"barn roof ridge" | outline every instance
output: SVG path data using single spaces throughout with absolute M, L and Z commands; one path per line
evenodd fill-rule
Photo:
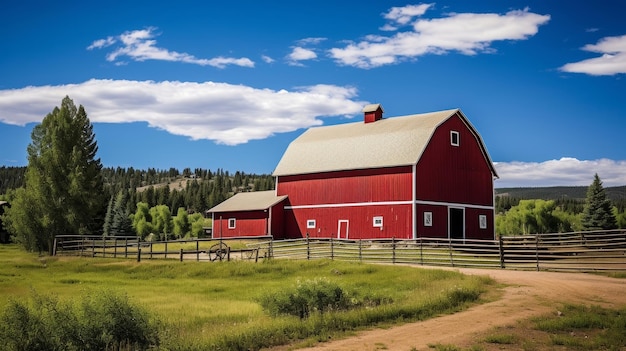
M 459 108 L 386 118 L 371 123 L 355 122 L 326 126 L 311 127 L 290 143 L 274 171 L 273 175 L 278 176 L 361 169 L 412 165 L 416 164 L 434 132 L 441 123 L 458 114 L 469 123 Z

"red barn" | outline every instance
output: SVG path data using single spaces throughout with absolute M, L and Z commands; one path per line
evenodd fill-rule
M 267 229 L 277 238 L 304 237 L 307 233 L 312 237 L 359 239 L 386 238 L 409 239 L 424 237 L 483 239 L 495 239 L 494 208 L 494 180 L 497 174 L 480 135 L 459 109 L 384 119 L 382 106 L 374 104 L 364 107 L 364 122 L 310 128 L 290 144 L 275 170 L 276 186 L 273 212 L 281 211 L 282 224 Z M 229 215 L 239 219 L 247 211 L 238 211 L 235 205 Z M 215 218 L 221 211 L 218 206 L 210 210 Z

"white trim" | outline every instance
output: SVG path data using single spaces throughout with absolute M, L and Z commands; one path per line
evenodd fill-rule
M 448 231 L 448 237 L 450 240 L 451 236 L 451 210 L 455 209 L 456 210 L 461 210 L 462 216 L 462 222 L 461 226 L 462 232 L 462 238 L 456 238 L 459 239 L 465 240 L 466 238 L 466 233 L 465 229 L 466 221 L 466 215 L 465 210 L 467 210 L 463 207 L 449 206 L 447 215 L 448 219 L 448 225 L 447 223 Z
M 284 209 L 288 210 L 299 209 L 328 208 L 349 207 L 377 206 L 386 205 L 410 205 L 414 204 L 429 205 L 453 207 L 464 208 L 470 208 L 492 210 L 494 206 L 475 205 L 471 204 L 455 203 L 431 201 L 426 201 L 418 200 L 412 201 L 392 201 L 370 202 L 349 203 L 329 204 L 285 206 Z
M 372 219 L 372 226 L 378 228 L 382 228 L 383 226 L 383 216 L 374 216 Z
M 459 131 L 453 130 L 451 130 L 450 133 L 450 142 L 452 146 L 460 146 L 460 135 Z M 454 141 L 455 137 L 453 136 L 456 136 L 456 142 Z
M 372 202 L 350 203 L 328 204 L 306 205 L 286 206 L 283 208 L 288 209 L 323 208 L 351 207 L 368 206 L 393 205 L 408 205 L 412 203 L 411 201 L 384 201 L 382 202 Z
M 343 220 L 338 220 L 338 224 L 337 237 L 339 239 L 341 239 L 341 223 L 346 223 L 345 239 L 348 239 L 349 237 L 349 220 L 345 220 L 345 219 Z
M 471 204 L 455 203 L 442 202 L 430 201 L 421 201 L 419 200 L 415 202 L 418 204 L 430 205 L 443 206 L 459 208 L 464 208 L 485 209 L 487 210 L 494 209 L 494 206 L 475 205 Z
M 227 224 L 228 229 L 236 229 L 236 218 L 232 217 L 234 218 L 228 218 Z M 233 224 L 231 227 L 231 222 L 231 220 Z
M 487 229 L 488 227 L 487 219 L 487 215 L 483 214 L 480 214 L 479 217 L 479 229 Z
M 424 211 L 423 214 L 424 216 L 423 221 L 423 225 L 426 227 L 432 227 L 433 225 L 433 220 L 432 211 Z
M 309 229 L 315 229 L 316 227 L 316 220 L 314 219 L 307 219 L 306 222 L 306 228 Z

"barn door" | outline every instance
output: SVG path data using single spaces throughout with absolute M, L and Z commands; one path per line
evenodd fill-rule
M 465 229 L 464 220 L 464 208 L 456 208 L 450 207 L 449 210 L 449 221 L 448 219 L 449 224 L 448 229 L 449 227 L 449 237 L 452 239 L 464 239 L 464 227 Z
M 349 221 L 347 220 L 340 220 L 339 219 L 338 224 L 337 238 L 342 239 L 348 239 Z

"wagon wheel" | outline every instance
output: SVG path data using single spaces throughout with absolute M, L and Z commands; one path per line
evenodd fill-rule
M 212 261 L 216 261 L 217 260 L 221 261 L 226 258 L 227 252 L 229 251 L 229 247 L 225 244 L 220 242 L 211 246 L 208 252 L 210 260 Z

